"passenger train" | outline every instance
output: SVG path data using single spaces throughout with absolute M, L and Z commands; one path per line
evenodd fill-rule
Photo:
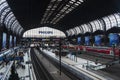
M 72 50 L 77 50 L 89 52 L 95 53 L 99 53 L 105 55 L 116 56 L 120 56 L 120 51 L 118 47 L 117 47 L 113 49 L 113 47 L 107 47 L 93 46 L 76 46 L 78 45 L 74 46 L 71 46 L 63 45 L 62 48 Z

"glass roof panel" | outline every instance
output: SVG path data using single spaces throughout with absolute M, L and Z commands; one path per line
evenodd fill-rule
M 107 30 L 111 28 L 111 23 L 109 19 L 107 18 L 109 17 L 104 17 L 103 19 L 105 23 L 106 27 L 106 31 Z

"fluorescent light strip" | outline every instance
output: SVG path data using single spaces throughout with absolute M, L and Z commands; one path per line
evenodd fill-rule
M 51 23 L 55 24 L 60 20 L 67 14 L 71 12 L 73 10 L 78 6 L 82 3 L 80 2 L 83 2 L 83 0 L 72 0 L 68 1 L 68 2 L 58 13 L 58 14 L 54 15 L 56 16 L 52 18 L 54 19 L 51 19 L 50 18 L 50 17 L 56 9 L 59 4 L 62 0 L 52 0 L 49 5 L 48 8 L 47 8 L 42 20 L 41 19 L 41 24 L 44 23 Z M 50 22 L 49 19 L 51 20 Z M 62 6 L 61 5 L 61 7 L 62 7 Z
M 48 14 L 45 16 L 45 20 L 42 21 L 45 23 L 44 21 L 48 21 L 48 20 L 52 14 L 54 12 L 52 11 L 56 11 L 55 10 L 59 4 L 62 0 L 56 0 L 58 1 L 54 0 L 52 4 L 50 5 L 53 6 L 48 9 L 46 10 L 50 11 L 46 13 Z
M 68 7 L 68 4 L 66 4 L 67 5 L 67 8 L 66 8 L 66 6 L 65 7 L 63 7 L 63 9 L 58 13 L 61 14 L 65 16 L 66 14 L 70 13 L 72 10 L 75 9 L 76 7 L 80 5 L 76 5 L 79 2 L 79 4 L 81 4 L 79 1 L 75 2 L 73 4 L 69 4 L 69 7 Z M 60 19 L 58 19 L 53 21 L 52 19 L 52 22 L 54 22 L 55 21 L 56 24 L 61 18 L 60 16 L 62 16 L 60 15 L 59 17 L 60 17 Z M 68 2 L 71 3 L 71 1 Z M 58 18 L 58 16 L 56 16 Z M 65 10 L 65 9 L 67 9 Z M 74 6 L 74 7 L 73 6 Z M 63 14 L 62 13 L 63 13 Z M 63 18 L 63 17 L 62 18 Z

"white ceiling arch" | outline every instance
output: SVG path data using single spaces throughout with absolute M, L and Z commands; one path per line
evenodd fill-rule
M 23 35 L 24 38 L 52 38 L 50 37 L 55 38 L 65 38 L 66 37 L 65 33 L 59 30 L 53 28 L 47 27 L 39 27 L 41 28 L 37 28 L 26 31 Z

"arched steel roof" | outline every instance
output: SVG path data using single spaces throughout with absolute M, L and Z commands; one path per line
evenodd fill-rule
M 6 29 L 8 29 L 8 31 L 12 31 L 14 33 L 19 35 L 19 36 L 23 36 L 20 34 L 24 34 L 23 33 L 19 33 L 21 32 L 25 31 L 24 30 L 21 26 L 18 21 L 15 17 L 13 13 L 6 0 L 0 0 L 0 23 L 1 25 L 5 25 Z M 17 31 L 21 31 L 19 32 L 17 32 L 14 28 L 16 27 L 20 29 L 20 30 Z
M 106 31 L 112 28 L 113 27 L 120 27 L 120 17 L 119 13 L 114 13 L 116 14 L 109 15 L 105 17 L 103 17 L 103 18 L 98 20 L 98 19 L 90 22 L 86 24 L 81 25 L 80 28 L 82 28 L 83 32 L 82 30 L 81 32 L 79 31 L 76 32 L 80 32 L 78 33 L 77 34 L 81 33 L 85 33 L 84 34 L 88 32 L 93 32 L 91 33 L 101 30 L 102 31 Z M 76 33 L 75 33 L 74 29 L 76 29 L 76 27 L 69 30 L 72 31 L 72 34 L 68 34 L 71 36 L 75 35 Z M 67 32 L 69 31 L 68 29 Z

